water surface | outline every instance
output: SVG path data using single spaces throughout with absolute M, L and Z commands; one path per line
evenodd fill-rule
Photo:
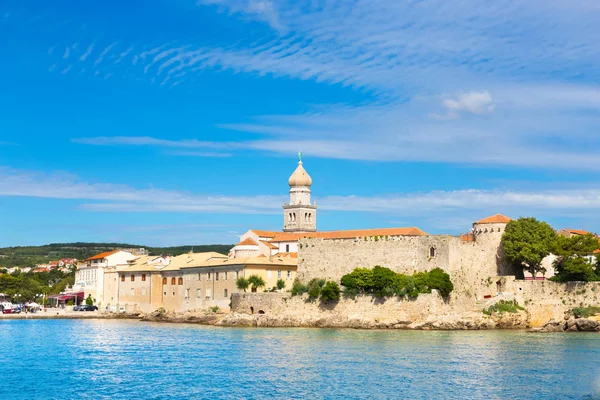
M 1 320 L 0 328 L 1 399 L 96 399 L 103 398 L 136 399 L 207 398 L 215 399 L 314 398 L 345 399 L 431 398 L 518 399 L 600 399 L 600 334 L 535 334 L 518 331 L 422 332 L 416 331 L 377 331 L 310 329 L 260 329 L 220 328 L 189 325 L 153 324 L 134 321 L 100 320 Z

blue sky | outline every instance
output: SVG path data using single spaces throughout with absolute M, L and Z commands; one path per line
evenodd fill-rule
M 599 141 L 600 115 L 600 5 L 596 0 L 464 1 L 245 0 L 57 2 L 4 0 L 0 8 L 0 246 L 38 244 L 67 241 L 117 241 L 150 245 L 232 243 L 248 228 L 280 230 L 283 222 L 281 204 L 287 200 L 287 179 L 295 167 L 297 151 L 304 152 L 305 167 L 313 178 L 313 195 L 319 207 L 318 228 L 324 230 L 415 225 L 431 233 L 465 233 L 473 220 L 500 212 L 512 217 L 535 216 L 556 226 L 600 231 Z

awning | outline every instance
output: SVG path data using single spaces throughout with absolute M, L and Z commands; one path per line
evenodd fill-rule
M 76 292 L 74 293 L 53 295 L 48 297 L 50 299 L 56 299 L 61 301 L 73 299 L 76 297 L 81 300 L 85 299 L 84 298 L 84 292 Z

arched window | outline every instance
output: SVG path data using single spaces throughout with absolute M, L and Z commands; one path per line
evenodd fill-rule
M 163 285 L 166 285 L 168 282 L 167 278 L 165 277 L 163 277 L 162 282 Z
M 431 246 L 433 247 L 430 247 L 429 252 L 429 257 L 432 258 L 436 256 L 436 251 L 435 247 Z
M 144 281 L 146 281 L 146 274 L 142 274 L 141 276 L 141 280 Z
M 178 285 L 183 285 L 183 278 L 181 277 L 179 278 L 178 279 Z
M 175 285 L 176 283 L 176 279 L 177 278 L 173 277 L 171 279 L 171 285 Z
M 135 281 L 135 275 L 131 275 L 130 279 L 132 280 L 130 281 Z
M 125 280 L 125 275 L 121 275 L 121 282 L 124 282 Z

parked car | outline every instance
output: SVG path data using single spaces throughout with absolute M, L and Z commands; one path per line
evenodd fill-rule
M 12 307 L 12 313 L 21 313 L 22 311 L 22 304 L 13 304 Z
M 85 305 L 81 307 L 83 307 L 83 311 L 97 311 L 98 309 L 98 307 L 94 305 Z
M 85 311 L 85 305 L 78 305 L 73 308 L 73 311 Z

